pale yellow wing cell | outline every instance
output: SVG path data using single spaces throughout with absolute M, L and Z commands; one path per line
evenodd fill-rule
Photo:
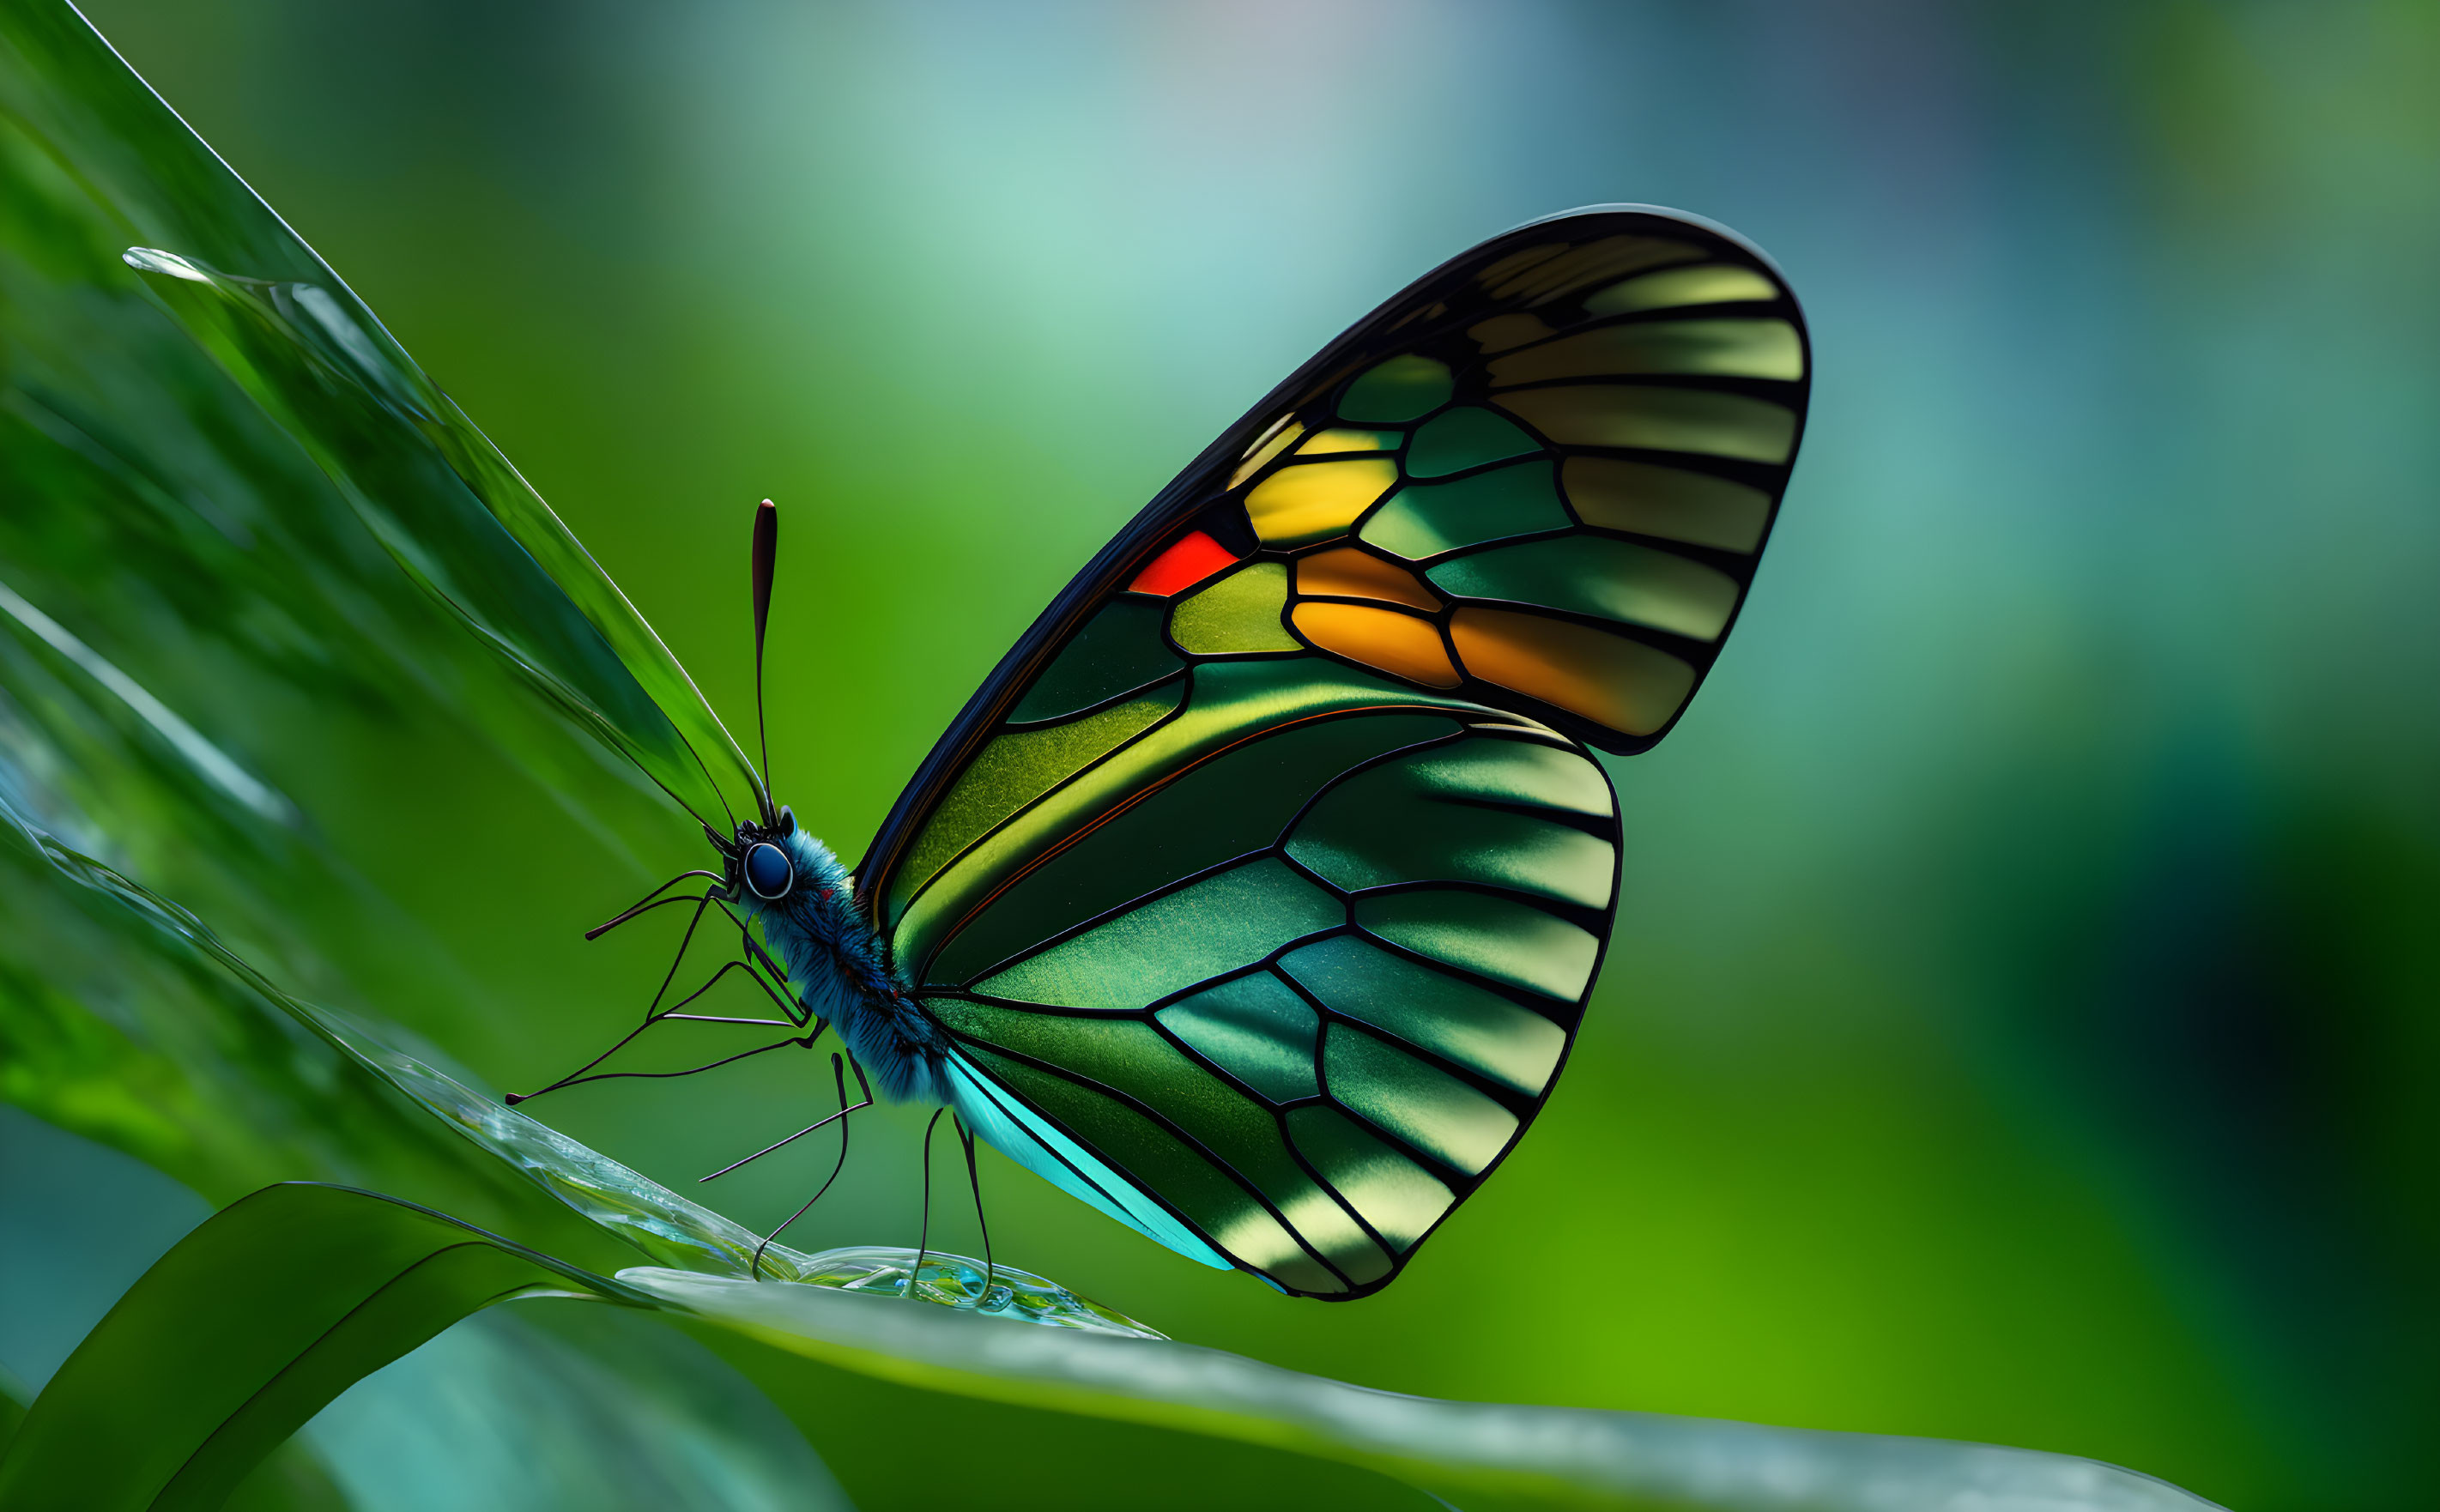
M 1283 468 L 1254 487 L 1246 496 L 1246 508 L 1256 535 L 1268 546 L 1295 546 L 1344 535 L 1365 510 L 1398 483 L 1397 464 L 1388 459 L 1366 458 L 1307 463 Z

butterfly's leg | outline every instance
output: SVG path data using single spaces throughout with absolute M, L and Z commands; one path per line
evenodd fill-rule
M 676 1011 L 705 995 L 731 969 L 744 969 L 747 976 L 782 1013 L 786 1026 L 802 1028 L 813 1019 L 810 1012 L 781 994 L 746 960 L 727 961 L 704 984 L 665 1010 L 660 1007 L 708 905 L 718 905 L 727 916 L 735 918 L 716 893 L 705 895 L 689 925 L 672 965 L 647 1011 L 645 1023 L 637 1032 L 665 1019 L 780 1025 L 782 1021 L 752 1020 L 685 1014 Z M 754 956 L 784 983 L 787 976 L 760 949 L 741 926 L 741 934 Z M 582 1070 L 588 1070 L 619 1047 L 616 1046 Z
M 709 892 L 699 898 L 648 899 L 588 934 L 588 940 L 646 910 L 665 904 L 694 900 L 696 907 L 667 973 L 641 1023 L 600 1054 L 562 1078 L 532 1093 L 509 1094 L 506 1100 L 510 1107 L 576 1083 L 657 1022 L 656 1013 L 706 909 L 715 900 L 716 894 Z
M 512 1095 L 509 1100 L 513 1103 L 528 1101 L 546 1093 L 582 1084 L 607 1079 L 669 1079 L 695 1075 L 784 1047 L 810 1048 L 815 1036 L 808 1034 L 790 1037 L 683 1070 L 661 1072 L 615 1072 L 575 1076 L 532 1094 Z
M 758 961 L 783 984 L 787 973 L 766 955 L 715 890 L 709 892 L 696 900 L 697 906 L 682 937 L 671 965 L 646 1011 L 645 1027 L 664 1017 L 693 1017 L 676 1014 L 674 1010 L 701 996 L 729 969 L 726 965 L 709 981 L 665 1012 L 660 1006 L 671 987 L 707 908 L 717 905 L 732 922 L 739 922 L 741 934 L 753 960 Z M 793 1025 L 802 1027 L 811 1016 L 774 989 L 764 978 L 753 970 L 749 964 L 748 974 L 766 996 L 771 998 Z M 614 1047 L 583 1070 L 587 1070 L 618 1047 Z M 644 908 L 658 905 L 649 902 L 630 911 L 631 915 Z M 684 899 L 661 899 L 662 902 L 681 901 Z
M 759 941 L 755 940 L 750 931 L 725 900 L 715 899 L 722 910 L 739 929 L 742 945 L 747 955 L 770 973 L 772 977 L 784 984 L 788 978 L 788 971 L 771 957 Z
M 646 1024 L 654 1021 L 671 987 L 707 908 L 719 900 L 715 893 L 707 893 L 698 902 L 662 982 L 646 1010 Z
M 841 1107 L 839 1111 L 767 1147 L 699 1179 L 699 1183 L 709 1182 L 773 1152 L 798 1139 L 873 1105 L 869 1087 L 859 1065 L 855 1067 L 862 1100 L 852 1106 L 845 1105 L 843 1082 L 840 1091 Z
M 689 899 L 683 898 L 664 898 L 657 896 L 666 889 L 691 878 L 706 878 L 719 883 L 727 881 L 719 873 L 697 869 L 682 873 L 652 890 L 637 904 L 586 933 L 585 937 L 588 942 L 654 908 Z
M 907 1295 L 911 1300 L 917 1296 L 922 1266 L 928 1248 L 928 1210 L 931 1171 L 929 1153 L 933 1135 L 941 1116 L 948 1111 L 945 1106 L 937 1110 L 927 1126 L 923 1147 L 922 1218 L 919 1233 L 919 1247 L 910 1273 Z
M 654 1013 L 646 1023 L 672 1019 L 686 1021 L 770 1024 L 804 1028 L 812 1017 L 785 999 L 745 959 L 727 961 L 703 985 L 666 1009 Z M 677 1011 L 705 995 L 732 969 L 742 969 L 787 1017 L 783 1020 L 743 1019 L 681 1013 Z
M 703 986 L 666 1010 L 656 1008 L 638 1025 L 576 1071 L 532 1093 L 510 1094 L 505 1101 L 511 1107 L 551 1092 L 590 1081 L 619 1077 L 671 1077 L 691 1075 L 785 1045 L 796 1044 L 809 1048 L 825 1025 L 817 1026 L 811 1033 L 789 1038 L 683 1071 L 655 1073 L 631 1072 L 596 1074 L 592 1071 L 656 1023 L 669 1020 L 803 1028 L 803 1023 L 793 1016 L 783 1020 L 773 1020 L 687 1014 L 676 1011 L 709 990 L 731 970 L 742 969 L 776 1002 L 780 1002 L 772 988 L 743 960 L 725 963 Z
M 828 1026 L 826 1021 L 816 1021 L 811 1032 L 790 1037 L 683 1070 L 664 1072 L 624 1072 L 585 1074 L 583 1070 L 532 1094 L 510 1095 L 508 1101 L 511 1106 L 551 1091 L 593 1081 L 622 1078 L 661 1079 L 691 1076 L 782 1047 L 810 1048 Z M 596 1065 L 657 1022 L 670 1018 L 700 1022 L 802 1027 L 795 1022 L 677 1014 L 673 1010 L 655 1015 L 587 1066 Z M 727 962 L 702 988 L 680 1003 L 691 1002 L 732 969 L 750 969 L 744 961 Z
M 849 1107 L 845 1094 L 843 1061 L 840 1054 L 833 1053 L 832 1058 L 839 1112 L 790 1137 L 791 1141 L 830 1122 L 837 1121 L 840 1129 L 839 1151 L 832 1172 L 812 1197 L 757 1245 L 749 1271 L 750 1278 L 758 1280 L 760 1264 L 769 1246 L 790 1226 L 818 1202 L 835 1182 L 842 1171 L 848 1155 L 850 1132 L 849 1113 L 871 1105 L 870 1094 L 859 1067 L 857 1076 L 865 1099 L 853 1108 Z M 771 1151 L 766 1149 L 747 1158 L 751 1160 Z M 712 1173 L 716 1177 L 726 1171 Z M 706 1177 L 701 1180 L 708 1181 L 713 1177 Z M 737 1168 L 733 1165 L 725 1169 Z
M 981 1296 L 978 1303 L 978 1311 L 988 1307 L 996 1278 L 996 1266 L 979 1188 L 974 1134 L 959 1116 L 952 1115 L 953 1129 L 961 1143 L 977 1216 L 986 1257 L 986 1272 Z

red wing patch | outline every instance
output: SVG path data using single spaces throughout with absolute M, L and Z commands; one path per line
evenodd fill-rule
M 1164 597 L 1172 596 L 1234 564 L 1238 559 L 1206 532 L 1197 529 L 1186 535 L 1148 564 L 1129 585 L 1128 592 Z

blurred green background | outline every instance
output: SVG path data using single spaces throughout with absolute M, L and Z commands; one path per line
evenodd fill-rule
M 1807 305 L 1820 366 L 1808 441 L 1748 614 L 1692 715 L 1659 752 L 1614 767 L 1631 842 L 1618 940 L 1566 1082 L 1522 1148 L 1379 1299 L 1316 1306 L 1187 1264 L 995 1159 L 985 1174 L 999 1254 L 1184 1339 L 1390 1390 L 2015 1443 L 2128 1464 L 2237 1507 L 2376 1508 L 2415 1501 L 2440 1390 L 2440 7 L 2412 3 L 2053 5 L 877 4 L 90 0 L 94 24 L 356 290 L 559 510 L 743 734 L 750 724 L 746 507 L 769 494 L 787 513 L 771 671 L 775 789 L 852 861 L 949 716 L 1060 584 L 1196 450 L 1324 340 L 1432 263 L 1517 221 L 1588 202 L 1659 202 L 1727 222 L 1774 255 Z M 323 821 L 332 851 L 422 932 L 366 945 L 354 986 L 495 1087 L 538 1085 L 604 1043 L 650 993 L 676 927 L 579 935 L 702 847 L 674 818 L 665 852 L 614 856 L 499 762 L 333 704 L 316 774 L 218 729 Z M 810 1058 L 767 1058 L 715 1079 L 580 1089 L 532 1112 L 673 1186 L 789 1130 L 826 1090 Z M 912 1243 L 918 1110 L 862 1136 L 850 1176 L 795 1243 Z M 748 1224 L 775 1222 L 828 1161 L 742 1171 L 715 1203 Z M 916 1450 L 959 1403 L 877 1412 L 864 1386 L 865 1456 Z

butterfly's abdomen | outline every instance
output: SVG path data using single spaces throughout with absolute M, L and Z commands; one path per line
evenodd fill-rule
M 854 898 L 852 877 L 831 849 L 800 828 L 774 841 L 789 850 L 797 882 L 786 897 L 768 903 L 749 897 L 768 940 L 788 969 L 788 988 L 805 1009 L 832 1023 L 885 1096 L 893 1101 L 941 1101 L 945 1097 L 939 1071 L 948 1042 L 917 1008 L 888 967 L 872 926 Z

